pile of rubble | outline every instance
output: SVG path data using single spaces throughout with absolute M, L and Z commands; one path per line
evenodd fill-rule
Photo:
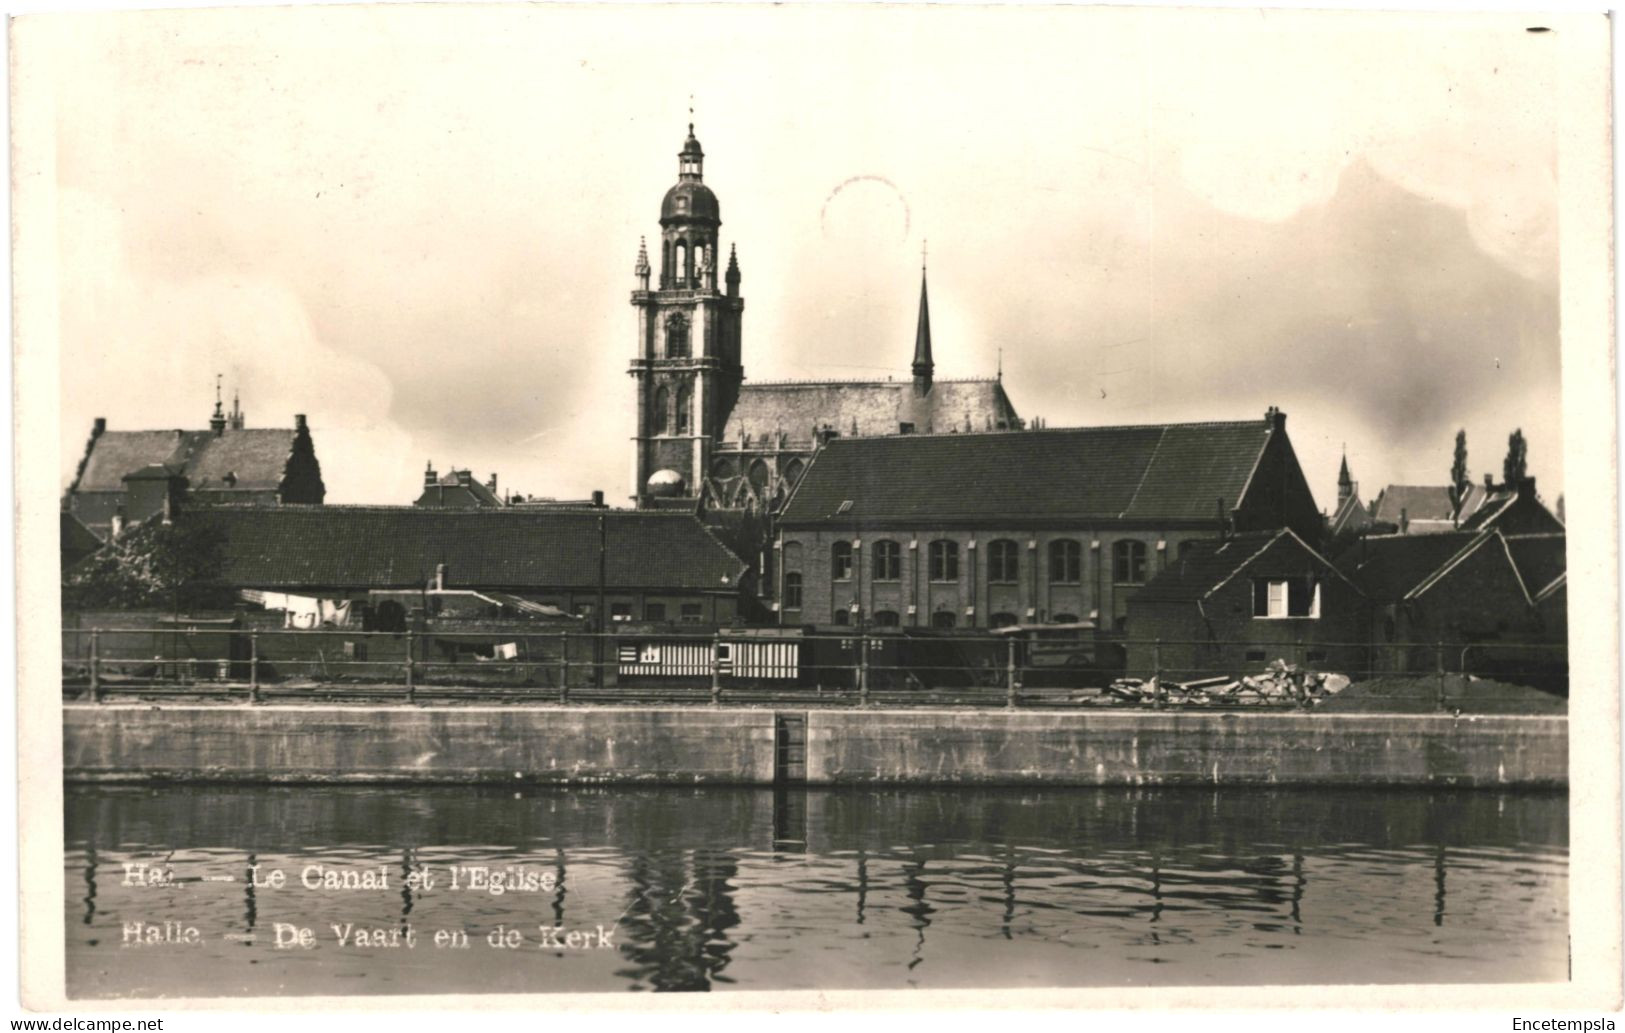
M 1322 699 L 1340 692 L 1351 683 L 1346 675 L 1311 671 L 1278 659 L 1268 664 L 1263 673 L 1235 678 L 1223 676 L 1181 681 L 1166 679 L 1118 679 L 1111 684 L 1101 698 L 1105 702 L 1159 703 L 1163 705 L 1248 704 L 1296 704 L 1307 708 Z

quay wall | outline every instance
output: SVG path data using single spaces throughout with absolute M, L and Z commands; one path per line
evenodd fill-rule
M 1109 711 L 891 710 L 569 706 L 526 707 L 70 705 L 64 707 L 64 769 L 69 781 L 220 781 L 273 782 L 770 784 L 788 779 L 777 765 L 776 716 L 805 721 L 805 773 L 809 785 L 1175 785 L 1566 786 L 1568 721 L 1564 716 Z

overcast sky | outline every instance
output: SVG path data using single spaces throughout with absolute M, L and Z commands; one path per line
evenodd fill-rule
M 1547 502 L 1562 489 L 1553 39 L 1510 19 L 1244 11 L 714 8 L 549 9 L 393 6 L 78 16 L 17 25 L 19 103 L 55 105 L 64 486 L 97 414 L 117 430 L 204 426 L 217 370 L 241 393 L 250 426 L 291 426 L 293 412 L 309 414 L 331 502 L 411 502 L 425 462 L 466 467 L 529 494 L 629 493 L 633 267 L 640 235 L 654 236 L 693 98 L 706 171 L 743 270 L 745 371 L 750 379 L 908 376 L 923 242 L 928 239 L 937 376 L 991 376 L 1002 348 L 1005 385 L 1019 412 L 1055 426 L 1255 418 L 1278 404 L 1320 506 L 1332 508 L 1342 447 L 1368 500 L 1386 483 L 1445 483 L 1455 429 L 1467 428 L 1473 477 L 1499 471 L 1509 431 L 1522 427 Z

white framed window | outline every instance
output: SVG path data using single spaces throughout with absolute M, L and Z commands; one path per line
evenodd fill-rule
M 1276 578 L 1272 579 L 1255 579 L 1253 583 L 1253 616 L 1257 619 L 1319 619 L 1321 588 L 1319 583 L 1309 578 Z

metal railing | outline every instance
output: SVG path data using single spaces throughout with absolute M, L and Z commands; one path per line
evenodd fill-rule
M 297 700 L 425 702 L 764 704 L 1025 707 L 1089 706 L 1313 708 L 1339 694 L 1345 685 L 1369 685 L 1414 709 L 1483 711 L 1487 699 L 1511 686 L 1544 690 L 1558 698 L 1567 691 L 1567 647 L 1541 642 L 1321 642 L 1258 640 L 1135 639 L 1090 633 L 1076 639 L 1029 633 L 905 633 L 898 629 L 828 630 L 669 628 L 601 633 L 516 628 L 468 630 L 432 627 L 396 632 L 225 626 L 219 621 L 181 619 L 153 626 L 66 628 L 62 634 L 62 689 L 71 698 L 91 701 L 171 698 L 243 703 Z

